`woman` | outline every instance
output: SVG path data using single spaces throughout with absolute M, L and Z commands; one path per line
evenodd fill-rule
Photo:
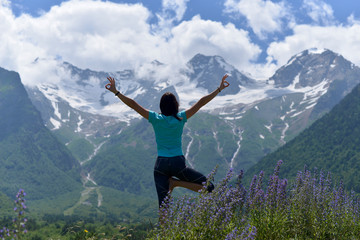
M 203 97 L 189 109 L 179 112 L 179 105 L 177 99 L 173 94 L 168 92 L 163 95 L 160 101 L 160 106 L 161 114 L 151 111 L 144 108 L 132 99 L 125 96 L 116 89 L 114 78 L 108 76 L 109 83 L 104 87 L 116 95 L 121 101 L 134 110 L 151 123 L 154 129 L 156 138 L 158 155 L 154 169 L 154 177 L 158 196 L 159 206 L 160 207 L 168 193 L 172 191 L 174 187 L 178 186 L 187 188 L 194 191 L 198 191 L 202 189 L 203 183 L 207 181 L 206 177 L 202 174 L 186 166 L 185 159 L 182 150 L 182 135 L 184 124 L 202 107 L 212 100 L 214 97 L 230 84 L 225 79 L 229 76 L 225 74 L 222 79 L 219 87 L 209 94 Z M 206 189 L 210 192 L 215 188 L 210 182 Z

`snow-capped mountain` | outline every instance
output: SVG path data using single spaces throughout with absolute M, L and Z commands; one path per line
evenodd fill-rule
M 84 182 L 91 182 L 97 186 L 103 186 L 133 194 L 148 194 L 155 193 L 151 174 L 147 172 L 156 156 L 154 135 L 150 124 L 138 120 L 139 116 L 121 102 L 111 93 L 104 88 L 107 76 L 116 77 L 118 90 L 132 98 L 148 109 L 159 111 L 159 100 L 163 92 L 170 91 L 179 96 L 181 108 L 187 108 L 202 96 L 217 88 L 221 78 L 226 73 L 230 73 L 229 81 L 231 86 L 219 95 L 186 124 L 183 137 L 184 154 L 189 164 L 204 173 L 209 173 L 217 164 L 219 177 L 227 171 L 229 167 L 246 170 L 264 156 L 283 145 L 332 108 L 360 82 L 360 69 L 339 55 L 329 50 L 310 49 L 302 52 L 293 57 L 270 78 L 265 81 L 258 81 L 241 73 L 219 56 L 205 56 L 198 54 L 177 72 L 169 71 L 166 64 L 155 61 L 137 71 L 129 69 L 116 72 L 104 72 L 80 69 L 68 63 L 60 63 L 54 72 L 56 81 L 46 82 L 26 88 L 33 103 L 40 112 L 45 123 L 71 151 L 81 164 Z M 129 165 L 129 158 L 136 167 Z M 98 199 L 102 199 L 101 194 L 97 192 Z
M 76 136 L 82 136 L 97 142 L 96 138 L 105 138 L 117 134 L 127 125 L 132 125 L 132 119 L 140 117 L 104 88 L 107 76 L 114 76 L 117 80 L 117 87 L 124 94 L 134 99 L 146 108 L 157 111 L 160 97 L 164 92 L 171 91 L 179 97 L 182 108 L 187 108 L 205 94 L 216 89 L 222 76 L 226 73 L 230 73 L 229 81 L 231 86 L 202 110 L 217 117 L 229 126 L 234 137 L 239 143 L 234 148 L 232 166 L 242 166 L 241 162 L 245 160 L 252 164 L 265 154 L 277 148 L 295 136 L 311 123 L 328 111 L 356 86 L 360 81 L 360 69 L 338 54 L 326 49 L 308 49 L 294 56 L 270 78 L 265 81 L 258 81 L 247 76 L 236 69 L 219 56 L 205 56 L 197 53 L 183 68 L 178 71 L 176 78 L 166 74 L 166 64 L 155 61 L 146 66 L 146 71 L 140 74 L 134 70 L 124 70 L 116 72 L 103 72 L 80 69 L 68 63 L 59 63 L 58 75 L 60 79 L 56 84 L 43 83 L 32 88 L 27 88 L 32 101 L 40 111 L 47 126 L 63 135 L 62 130 L 75 132 Z M 256 143 L 257 147 L 247 154 L 249 143 Z M 72 138 L 67 134 L 66 144 L 70 142 Z
M 201 54 L 197 54 L 188 62 L 187 67 L 191 70 L 187 75 L 190 80 L 196 83 L 196 88 L 203 88 L 210 92 L 217 88 L 219 85 L 219 81 L 222 77 L 224 73 L 228 73 L 230 75 L 227 80 L 232 84 L 231 88 L 227 89 L 226 94 L 235 94 L 239 92 L 242 86 L 246 86 L 255 85 L 256 81 L 243 74 L 236 69 L 232 66 L 227 63 L 221 56 L 205 56 Z M 223 96 L 225 93 L 222 93 Z
M 345 73 L 346 71 L 354 69 L 355 65 L 348 61 L 341 56 L 329 50 L 323 49 L 308 49 L 292 57 L 287 64 L 281 67 L 269 80 L 269 82 L 273 81 L 276 87 L 288 87 L 291 85 L 294 89 L 298 89 L 306 87 L 313 87 L 325 81 L 331 82 L 335 78 L 345 78 L 341 73 Z
M 305 106 L 305 110 L 311 110 L 311 116 L 312 120 L 317 119 L 322 113 L 327 112 L 355 87 L 354 86 L 359 83 L 359 68 L 338 54 L 326 49 L 310 49 L 302 52 L 291 58 L 287 64 L 279 69 L 267 82 L 273 82 L 276 88 L 281 89 L 286 89 L 295 92 L 303 93 L 303 98 L 300 103 L 300 106 Z M 291 116 L 300 114 L 300 111 L 293 110 Z

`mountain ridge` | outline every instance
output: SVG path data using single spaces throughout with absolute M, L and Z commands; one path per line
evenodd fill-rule
M 284 69 L 301 60 L 312 62 L 311 67 L 291 74 L 286 71 L 278 71 L 278 76 L 266 81 L 257 81 L 243 74 L 229 65 L 219 56 L 207 56 L 199 55 L 188 64 L 200 61 L 196 67 L 185 66 L 174 79 L 161 76 L 154 81 L 150 80 L 160 72 L 166 70 L 167 64 L 155 62 L 146 67 L 149 75 L 135 73 L 133 69 L 109 73 L 77 68 L 69 63 L 59 64 L 57 74 L 58 80 L 51 83 L 44 82 L 34 87 L 25 86 L 31 100 L 41 114 L 42 120 L 51 131 L 72 153 L 80 165 L 83 188 L 78 192 L 93 188 L 87 209 L 100 212 L 110 206 L 117 208 L 110 197 L 129 194 L 140 195 L 145 199 L 155 193 L 151 171 L 156 154 L 155 141 L 151 127 L 145 120 L 139 120 L 137 115 L 104 88 L 107 75 L 117 78 L 118 89 L 147 108 L 158 111 L 159 98 L 163 92 L 170 91 L 176 94 L 180 100 L 181 109 L 185 109 L 211 90 L 216 89 L 223 74 L 231 70 L 231 85 L 233 92 L 224 91 L 188 122 L 184 130 L 183 139 L 183 148 L 189 165 L 206 174 L 219 164 L 218 177 L 221 178 L 230 168 L 247 170 L 265 156 L 288 142 L 328 111 L 360 81 L 360 72 L 358 68 L 345 59 L 342 65 L 339 55 L 329 50 L 314 51 L 306 50 L 291 59 Z M 103 197 L 104 203 L 111 204 L 106 206 L 96 203 Z M 79 211 L 68 205 L 69 212 Z M 86 208 L 79 200 L 81 209 Z M 323 75 L 331 70 L 333 74 Z M 328 59 L 340 59 L 334 62 Z
M 42 120 L 39 111 L 33 106 L 21 81 L 18 73 L 0 68 L 0 116 L 0 156 L 0 190 L 11 197 L 18 189 L 23 188 L 27 191 L 32 199 L 37 199 L 51 195 L 55 196 L 70 191 L 75 191 L 79 189 L 80 183 L 77 171 L 78 164 L 72 156 L 69 150 L 58 141 L 46 127 L 42 125 Z
M 267 174 L 271 174 L 272 168 L 278 160 L 283 160 L 282 170 L 280 171 L 281 177 L 288 178 L 294 181 L 297 171 L 301 171 L 305 166 L 313 171 L 318 171 L 331 172 L 334 180 L 338 182 L 342 180 L 346 188 L 350 190 L 360 191 L 360 179 L 357 173 L 360 168 L 359 162 L 360 158 L 360 139 L 359 141 L 360 128 L 359 124 L 360 120 L 360 85 L 357 85 L 347 96 L 328 113 L 318 120 L 292 140 L 274 152 L 263 158 L 246 172 L 248 178 L 262 170 L 264 170 Z
M 81 138 L 94 145 L 93 149 L 97 148 L 112 135 L 121 133 L 124 128 L 133 124 L 131 119 L 138 119 L 138 115 L 115 98 L 103 88 L 106 82 L 105 75 L 113 75 L 117 80 L 118 88 L 126 95 L 133 98 L 146 108 L 158 111 L 159 96 L 166 91 L 174 92 L 180 99 L 181 107 L 186 108 L 211 89 L 217 87 L 222 75 L 228 70 L 232 71 L 231 88 L 236 89 L 231 94 L 225 91 L 203 109 L 206 113 L 219 115 L 219 121 L 224 121 L 232 126 L 233 138 L 242 140 L 239 150 L 234 146 L 235 157 L 234 166 L 240 167 L 245 160 L 251 165 L 264 155 L 274 150 L 294 137 L 318 118 L 327 112 L 360 81 L 360 69 L 339 55 L 327 49 L 309 49 L 294 56 L 267 81 L 255 81 L 241 73 L 219 56 L 205 56 L 201 54 L 195 55 L 187 64 L 188 71 L 181 71 L 186 82 L 173 82 L 169 79 L 162 79 L 152 82 L 145 78 L 137 79 L 133 70 L 125 70 L 113 73 L 97 72 L 88 69 L 82 70 L 66 63 L 67 71 L 77 72 L 73 78 L 75 83 L 80 82 L 79 88 L 83 87 L 89 91 L 96 87 L 93 102 L 99 97 L 103 111 L 98 115 L 71 107 L 71 100 L 67 101 L 66 96 L 56 95 L 56 91 L 52 89 L 48 90 L 39 86 L 40 94 L 51 101 L 47 106 L 57 106 L 49 121 L 49 107 L 42 111 L 42 115 L 48 127 L 63 138 L 65 129 L 67 133 L 64 143 L 71 144 L 74 138 Z M 155 74 L 158 68 L 164 69 L 165 64 L 158 62 L 149 66 L 154 67 L 151 74 Z M 189 92 L 185 85 L 189 83 L 198 87 Z M 294 73 L 288 69 L 297 68 L 301 65 L 306 67 Z M 58 103 L 51 102 L 53 97 L 58 96 Z M 249 150 L 251 142 L 255 142 L 257 146 Z M 59 91 L 65 86 L 70 85 L 70 82 L 58 87 Z M 77 116 L 69 120 L 64 115 Z M 32 98 L 35 106 L 41 105 Z M 64 110 L 60 109 L 62 105 L 67 105 Z M 76 134 L 69 134 L 72 128 Z M 83 156 L 91 155 L 91 150 Z M 112 112 L 112 116 L 107 116 L 108 112 Z M 121 120 L 126 122 L 121 126 Z M 249 80 L 242 81 L 242 77 Z M 34 91 L 28 88 L 29 93 Z M 53 123 L 58 124 L 56 128 Z M 102 126 L 105 121 L 106 125 Z

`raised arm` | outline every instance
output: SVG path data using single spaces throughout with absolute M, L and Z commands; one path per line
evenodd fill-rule
M 196 103 L 185 112 L 186 114 L 187 119 L 188 119 L 194 115 L 195 113 L 199 111 L 199 109 L 205 105 L 213 99 L 219 93 L 224 89 L 230 85 L 226 80 L 226 79 L 228 76 L 226 73 L 223 77 L 219 87 L 211 93 L 203 97 Z
M 134 110 L 147 120 L 149 117 L 149 110 L 145 109 L 134 100 L 120 93 L 116 88 L 115 83 L 115 79 L 111 77 L 108 77 L 109 82 L 111 82 L 106 85 L 105 84 L 105 88 L 113 93 L 123 102 L 128 106 Z

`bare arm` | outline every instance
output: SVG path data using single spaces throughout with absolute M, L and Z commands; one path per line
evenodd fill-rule
M 225 74 L 222 79 L 220 86 L 215 90 L 211 93 L 203 97 L 196 103 L 185 112 L 186 114 L 187 119 L 189 119 L 191 117 L 200 110 L 201 106 L 202 107 L 212 100 L 217 94 L 230 85 L 226 80 L 226 79 L 228 76 L 229 75 Z
M 128 106 L 134 110 L 147 120 L 149 117 L 149 110 L 145 109 L 134 100 L 120 93 L 116 88 L 115 83 L 115 79 L 111 77 L 108 77 L 109 83 L 105 87 L 105 88 L 118 96 L 118 98 Z

